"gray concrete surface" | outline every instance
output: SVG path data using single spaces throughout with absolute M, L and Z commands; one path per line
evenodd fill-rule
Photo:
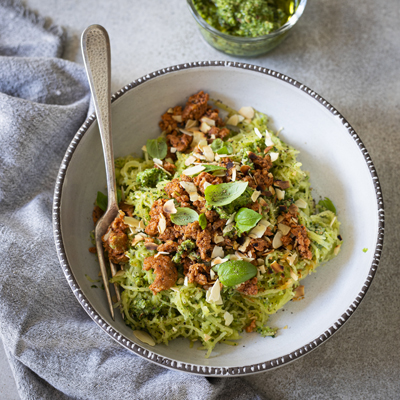
M 397 253 L 400 236 L 398 213 L 400 206 L 399 166 L 400 142 L 400 78 L 400 14 L 398 0 L 310 0 L 306 11 L 292 35 L 278 48 L 266 56 L 246 61 L 280 71 L 302 82 L 330 101 L 348 120 L 356 130 L 371 154 L 382 184 L 387 218 L 384 252 L 378 272 L 370 290 L 358 310 L 345 326 L 326 343 L 310 354 L 292 364 L 274 371 L 246 378 L 268 399 L 400 399 L 400 320 L 399 263 Z M 149 0 L 145 1 L 131 0 L 106 1 L 102 0 L 27 0 L 27 5 L 66 28 L 69 37 L 64 57 L 82 63 L 79 47 L 79 36 L 85 27 L 93 23 L 100 23 L 108 29 L 112 44 L 113 90 L 151 71 L 174 64 L 191 61 L 233 59 L 212 49 L 202 41 L 183 0 Z M 0 399 L 18 399 L 4 355 L 0 350 Z

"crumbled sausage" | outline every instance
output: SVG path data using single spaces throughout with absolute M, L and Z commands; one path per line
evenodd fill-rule
M 174 286 L 176 282 L 178 277 L 178 273 L 176 268 L 170 257 L 162 254 L 157 257 L 153 256 L 145 258 L 143 262 L 143 269 L 146 270 L 153 269 L 156 276 L 155 280 L 149 287 L 152 291 L 154 295 L 163 290 L 167 290 Z
M 197 282 L 200 285 L 207 285 L 209 282 L 208 278 L 209 276 L 209 272 L 211 267 L 204 264 L 198 263 L 189 266 L 188 272 L 187 274 L 189 283 Z
M 169 145 L 169 147 L 173 147 L 177 149 L 177 151 L 182 152 L 186 151 L 189 147 L 193 140 L 193 136 L 188 135 L 180 133 L 173 131 L 173 132 L 167 135 L 167 141 Z
M 213 126 L 207 133 L 207 135 L 213 139 L 218 138 L 223 139 L 229 135 L 230 133 L 229 129 L 225 128 L 220 128 L 216 126 Z
M 245 328 L 246 332 L 250 333 L 253 332 L 253 331 L 256 327 L 256 321 L 253 319 L 249 325 Z
M 173 116 L 177 116 L 182 114 L 182 107 L 178 106 L 177 106 L 173 108 L 173 113 L 169 113 L 167 112 L 161 116 L 162 119 L 159 124 L 161 130 L 166 132 L 169 133 L 176 129 L 178 125 L 178 121 L 176 121 L 173 117 Z
M 171 182 L 167 183 L 165 187 L 165 191 L 170 198 L 174 198 L 175 199 L 180 203 L 189 203 L 190 198 L 188 194 L 185 189 L 183 189 L 179 183 L 179 179 L 173 179 Z
M 252 176 L 245 176 L 243 180 L 243 181 L 248 182 L 248 186 L 254 189 L 258 188 L 256 187 L 258 186 L 256 182 Z
M 204 183 L 207 182 L 213 185 L 216 185 L 224 182 L 223 181 L 220 177 L 217 177 L 206 172 L 201 172 L 198 176 L 194 177 L 193 180 L 194 184 L 199 188 L 200 192 L 204 194 L 205 189 L 204 188 Z
M 248 155 L 249 159 L 254 163 L 256 169 L 268 170 L 271 169 L 272 165 L 271 159 L 269 155 L 268 154 L 263 158 L 259 156 L 252 152 L 249 152 Z
M 269 242 L 268 242 L 264 239 L 259 238 L 257 239 L 252 239 L 250 242 L 250 247 L 254 248 L 254 250 L 258 252 L 262 252 L 269 248 L 270 246 Z
M 243 283 L 236 289 L 240 292 L 246 295 L 255 295 L 258 293 L 257 278 L 258 277 L 255 277 Z
M 276 186 L 283 190 L 286 189 L 290 187 L 290 183 L 289 181 L 285 181 L 277 180 L 274 182 L 274 186 Z
M 123 201 L 122 200 L 119 204 L 119 209 L 123 211 L 124 213 L 130 217 L 133 217 L 134 206 L 128 204 Z
M 297 241 L 297 247 L 302 258 L 310 259 L 311 261 L 312 257 L 312 253 L 309 248 L 311 243 L 309 238 L 308 237 L 306 229 L 303 225 L 299 225 L 296 227 L 291 229 L 290 233 L 292 234 L 296 237 Z
M 203 116 L 213 120 L 215 121 L 215 125 L 217 126 L 221 126 L 223 125 L 223 121 L 222 120 L 219 116 L 219 110 L 217 109 L 212 109 L 212 107 L 208 107 L 204 115 Z
M 207 110 L 208 106 L 207 103 L 209 99 L 209 95 L 201 90 L 200 92 L 190 97 L 189 98 L 187 103 L 183 111 L 182 116 L 183 120 L 185 121 L 189 119 L 195 120 L 199 120 L 204 114 Z
M 178 243 L 171 240 L 167 240 L 166 242 L 158 246 L 157 249 L 158 252 L 166 252 L 170 253 L 175 252 L 178 250 Z
M 164 205 L 167 201 L 167 199 L 160 199 L 155 201 L 152 206 L 150 210 L 150 215 L 151 219 L 148 225 L 146 226 L 145 231 L 149 236 L 155 236 L 159 234 L 158 227 L 160 219 L 160 215 L 162 214 L 166 221 L 166 228 L 171 227 L 172 224 L 170 220 L 169 214 L 165 213 L 163 209 Z M 160 239 L 163 240 L 168 240 L 166 239 Z
M 269 174 L 268 170 L 264 169 L 262 170 L 256 170 L 254 173 L 254 178 L 257 183 L 257 188 L 261 188 L 261 191 L 267 190 L 273 183 L 273 176 L 272 179 L 269 175 Z
M 110 260 L 115 263 L 124 263 L 128 261 L 128 259 L 125 254 L 128 249 L 128 237 L 126 233 L 128 227 L 123 220 L 124 214 L 121 210 L 117 217 L 116 217 L 109 227 L 106 233 L 102 238 L 104 248 L 107 252 Z
M 170 173 L 173 174 L 175 173 L 176 167 L 174 164 L 164 161 L 163 166 L 164 169 Z

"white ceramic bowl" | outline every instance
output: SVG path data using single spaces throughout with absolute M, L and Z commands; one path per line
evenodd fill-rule
M 209 92 L 211 98 L 219 99 L 237 109 L 247 104 L 269 115 L 273 129 L 284 127 L 281 134 L 284 140 L 301 151 L 299 158 L 305 169 L 310 171 L 314 197 L 327 196 L 333 200 L 338 211 L 344 243 L 340 255 L 303 281 L 307 293 L 303 301 L 290 303 L 270 319 L 271 326 L 289 328 L 280 330 L 276 338 L 263 338 L 257 334 L 245 334 L 237 347 L 219 345 L 209 359 L 204 358 L 204 353 L 190 348 L 184 339 L 172 341 L 169 346 L 159 345 L 152 347 L 138 341 L 117 313 L 115 322 L 110 318 L 104 290 L 91 289 L 91 284 L 85 276 L 98 277 L 99 266 L 92 254 L 87 251 L 90 246 L 89 233 L 93 228 L 91 215 L 96 192 L 105 188 L 105 171 L 98 126 L 95 116 L 91 116 L 76 134 L 68 149 L 59 171 L 54 200 L 54 228 L 56 245 L 61 265 L 73 292 L 89 315 L 105 332 L 129 350 L 162 366 L 196 374 L 220 376 L 244 375 L 271 369 L 292 361 L 308 353 L 326 340 L 342 326 L 355 310 L 367 291 L 377 268 L 383 243 L 383 207 L 381 191 L 375 169 L 368 153 L 360 139 L 342 115 L 326 101 L 306 86 L 284 75 L 264 68 L 242 63 L 224 62 L 200 62 L 170 67 L 147 75 L 124 87 L 113 96 L 112 113 L 115 157 L 135 152 L 139 154 L 147 139 L 159 135 L 158 121 L 168 107 L 184 103 L 188 96 L 200 90 Z

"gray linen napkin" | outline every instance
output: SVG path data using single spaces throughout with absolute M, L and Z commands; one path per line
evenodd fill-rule
M 60 162 L 72 137 L 86 118 L 90 99 L 88 86 L 83 67 L 59 58 L 62 53 L 63 38 L 62 30 L 56 27 L 47 27 L 44 21 L 15 2 L 0 0 L 0 272 L 0 333 L 22 399 L 107 399 L 111 398 L 130 399 L 261 399 L 242 378 L 208 379 L 164 369 L 128 352 L 101 331 L 80 306 L 67 284 L 58 261 L 53 240 L 51 211 L 54 185 Z

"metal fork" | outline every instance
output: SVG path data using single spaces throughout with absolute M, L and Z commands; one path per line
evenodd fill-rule
M 111 128 L 111 68 L 110 43 L 107 31 L 101 25 L 91 25 L 83 32 L 81 42 L 83 57 L 96 112 L 102 144 L 105 162 L 107 182 L 108 204 L 106 212 L 98 222 L 95 228 L 95 239 L 97 252 L 102 276 L 106 293 L 112 319 L 115 320 L 113 304 L 110 293 L 108 278 L 103 248 L 102 237 L 106 232 L 109 226 L 118 214 L 117 193 L 116 186 L 114 162 Z M 116 272 L 116 267 L 110 260 L 112 275 L 114 276 Z M 119 286 L 115 283 L 115 289 L 118 300 L 120 300 Z

